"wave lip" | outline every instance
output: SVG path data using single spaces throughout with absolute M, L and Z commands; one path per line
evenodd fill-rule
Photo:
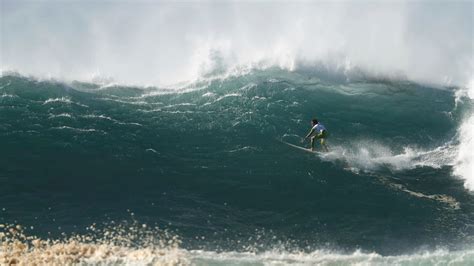
M 467 102 L 469 110 L 463 122 L 458 129 L 458 137 L 459 143 L 457 155 L 454 161 L 454 174 L 461 177 L 465 180 L 465 187 L 474 192 L 474 110 L 472 109 L 474 106 L 474 79 L 472 79 L 467 87 L 463 87 L 458 89 L 455 94 L 456 98 L 455 100 L 457 105 Z
M 158 2 L 152 5 L 143 3 L 126 4 L 127 18 L 135 26 L 124 27 L 113 22 L 115 18 L 123 16 L 123 12 L 111 5 L 96 5 L 94 10 L 86 10 L 79 5 L 70 6 L 52 5 L 45 0 L 35 8 L 21 3 L 11 3 L 4 6 L 3 31 L 8 38 L 4 39 L 2 45 L 7 52 L 3 59 L 2 68 L 22 69 L 31 74 L 79 79 L 86 77 L 96 83 L 109 83 L 115 80 L 131 83 L 141 83 L 168 84 L 195 79 L 201 76 L 222 74 L 221 68 L 240 69 L 244 66 L 256 67 L 279 66 L 292 70 L 302 61 L 337 65 L 344 69 L 362 68 L 372 72 L 393 73 L 401 72 L 415 80 L 443 83 L 464 83 L 466 78 L 472 76 L 472 30 L 468 25 L 472 24 L 472 5 L 471 1 L 447 3 L 383 3 L 371 4 L 359 2 L 315 3 L 288 3 L 281 5 L 262 3 L 251 5 L 242 4 L 202 5 L 198 3 L 187 3 L 185 8 Z M 50 39 L 55 36 L 55 41 L 42 48 L 34 44 Z M 360 19 L 360 9 L 372 15 Z M 69 34 L 71 25 L 78 28 L 75 35 Z M 19 18 L 23 26 L 21 31 L 16 30 Z M 29 36 L 29 42 L 24 42 L 24 36 Z M 46 11 L 49 15 L 46 20 L 43 15 Z M 176 23 L 172 23 L 168 18 L 174 18 Z M 246 14 L 245 18 L 237 14 Z
M 460 126 L 459 130 L 459 135 L 460 143 L 458 149 L 458 153 L 456 159 L 455 158 L 454 173 L 455 175 L 460 176 L 465 180 L 465 187 L 470 190 L 474 192 L 474 115 L 469 118 Z

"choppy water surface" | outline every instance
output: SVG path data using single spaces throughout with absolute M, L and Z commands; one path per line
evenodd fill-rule
M 470 177 L 454 173 L 460 167 L 459 152 L 468 131 L 460 132 L 470 114 L 472 103 L 468 98 L 456 98 L 456 88 L 434 88 L 404 81 L 359 80 L 342 81 L 311 73 L 270 69 L 222 79 L 206 80 L 178 89 L 107 86 L 76 82 L 41 81 L 16 75 L 3 75 L 0 79 L 0 220 L 2 227 L 0 258 L 5 262 L 16 260 L 27 264 L 33 260 L 62 263 L 107 264 L 188 263 L 200 265 L 356 263 L 392 264 L 472 263 L 474 256 L 472 251 L 474 207 L 473 195 L 465 186 Z M 315 116 L 328 127 L 330 152 L 320 156 L 306 153 L 283 144 L 279 140 L 299 144 L 300 139 L 309 129 L 309 122 Z

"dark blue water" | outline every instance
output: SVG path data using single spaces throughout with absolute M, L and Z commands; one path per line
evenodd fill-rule
M 134 219 L 145 224 L 155 224 L 179 235 L 185 250 L 244 251 L 250 247 L 261 252 L 278 248 L 308 252 L 323 248 L 350 252 L 358 250 L 386 255 L 398 255 L 420 250 L 433 250 L 440 247 L 450 250 L 461 250 L 473 241 L 474 202 L 472 194 L 463 187 L 463 179 L 452 174 L 457 130 L 470 103 L 456 103 L 453 88 L 435 88 L 404 81 L 372 80 L 347 81 L 319 73 L 292 72 L 270 69 L 236 77 L 198 82 L 179 90 L 117 86 L 102 87 L 96 84 L 41 81 L 16 75 L 5 75 L 0 78 L 0 209 L 0 222 L 33 226 L 28 233 L 42 237 L 59 238 L 61 234 L 83 233 L 87 225 Z M 318 156 L 295 149 L 278 141 L 283 140 L 300 145 L 299 141 L 310 129 L 310 119 L 317 117 L 328 128 L 331 153 Z

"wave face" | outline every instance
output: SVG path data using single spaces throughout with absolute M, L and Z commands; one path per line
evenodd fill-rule
M 473 194 L 463 186 L 469 177 L 455 172 L 465 136 L 472 134 L 464 123 L 472 111 L 472 99 L 459 97 L 452 88 L 437 89 L 405 81 L 363 79 L 350 81 L 312 70 L 288 72 L 277 67 L 223 79 L 211 79 L 172 89 L 97 85 L 93 83 L 41 81 L 17 75 L 3 75 L 0 80 L 0 181 L 0 223 L 23 225 L 28 234 L 69 244 L 98 244 L 94 251 L 113 245 L 107 254 L 141 254 L 150 261 L 156 252 L 186 258 L 186 262 L 207 264 L 322 263 L 419 263 L 459 261 L 459 253 L 466 264 L 473 260 L 472 252 L 474 209 Z M 141 224 L 165 229 L 180 237 L 179 246 L 149 251 L 149 242 L 134 242 L 134 237 L 118 250 L 113 244 L 92 240 L 106 235 L 60 240 L 65 235 L 87 235 L 87 226 L 129 220 L 131 216 Z M 315 116 L 328 127 L 330 152 L 319 156 L 307 153 L 283 144 L 280 140 L 297 144 L 309 128 L 309 122 Z M 8 260 L 12 247 L 3 245 L 0 251 Z M 111 263 L 128 263 L 115 257 Z M 33 243 L 24 253 L 35 252 Z M 31 240 L 19 237 L 20 244 Z M 53 251 L 58 248 L 49 242 Z

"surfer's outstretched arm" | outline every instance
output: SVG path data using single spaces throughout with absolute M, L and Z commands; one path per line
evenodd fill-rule
M 311 129 L 309 133 L 305 136 L 303 140 L 301 141 L 302 143 L 313 134 L 314 130 L 315 129 Z

